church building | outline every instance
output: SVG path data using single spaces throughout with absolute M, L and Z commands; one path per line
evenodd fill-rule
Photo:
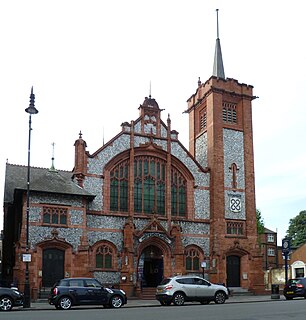
M 166 277 L 179 274 L 194 274 L 203 276 L 212 282 L 223 283 L 230 287 L 241 287 L 257 293 L 263 289 L 262 256 L 258 247 L 255 196 L 252 114 L 253 87 L 225 77 L 222 58 L 219 36 L 216 41 L 213 74 L 206 82 L 198 81 L 195 91 L 188 99 L 185 112 L 189 117 L 189 150 L 180 142 L 178 132 L 172 128 L 170 115 L 164 121 L 158 102 L 149 95 L 140 105 L 138 119 L 121 124 L 121 131 L 109 141 L 91 154 L 81 133 L 74 144 L 75 152 L 75 163 L 72 171 L 31 167 L 28 231 L 29 252 L 32 258 L 29 264 L 29 276 L 32 299 L 38 298 L 43 290 L 52 286 L 56 280 L 66 277 L 95 277 L 105 285 L 119 287 L 126 291 L 128 296 L 143 297 L 149 288 L 154 288 Z M 26 251 L 27 223 L 27 167 L 6 163 L 4 206 L 4 227 L 2 271 L 4 281 L 17 283 L 21 290 L 24 284 L 26 263 L 22 260 Z

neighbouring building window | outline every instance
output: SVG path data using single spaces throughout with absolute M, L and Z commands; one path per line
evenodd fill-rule
M 99 246 L 96 251 L 96 268 L 107 269 L 112 269 L 113 267 L 113 262 L 114 254 L 113 250 L 109 245 L 105 244 Z
M 110 173 L 110 210 L 113 211 L 128 212 L 128 184 L 129 162 L 125 161 L 115 167 Z
M 237 108 L 236 104 L 227 102 L 223 102 L 223 122 L 231 124 L 236 124 L 237 122 L 237 113 L 236 108 Z
M 185 259 L 186 267 L 186 271 L 199 271 L 200 269 L 200 259 L 201 253 L 200 255 L 200 250 L 195 248 L 187 248 L 185 252 Z
M 267 241 L 270 242 L 274 242 L 274 235 L 272 234 L 268 234 L 267 237 Z
M 229 221 L 231 222 L 227 222 L 227 234 L 234 235 L 243 235 L 243 222 L 239 222 Z
M 295 268 L 295 277 L 297 278 L 302 277 L 303 279 L 304 275 L 304 268 Z
M 53 207 L 43 207 L 43 222 L 44 224 L 57 225 L 67 225 L 67 214 L 68 210 L 67 208 Z
M 268 256 L 275 256 L 275 249 L 273 248 L 268 248 L 267 252 Z

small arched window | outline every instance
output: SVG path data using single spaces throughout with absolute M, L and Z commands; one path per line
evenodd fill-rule
M 108 245 L 106 244 L 102 244 L 104 245 L 99 246 L 96 251 L 96 268 L 105 269 L 112 269 L 113 267 L 114 252 L 112 248 Z
M 200 271 L 200 259 L 202 255 L 201 254 L 200 250 L 194 247 L 190 247 L 192 248 L 187 248 L 185 251 L 185 255 L 186 271 L 189 271 L 196 272 Z

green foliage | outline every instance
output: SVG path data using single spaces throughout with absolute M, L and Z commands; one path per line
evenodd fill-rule
M 263 219 L 261 215 L 261 211 L 258 209 L 256 209 L 256 215 L 257 225 L 257 229 L 258 235 L 263 234 L 265 228 Z
M 303 244 L 306 243 L 306 210 L 302 210 L 295 218 L 290 219 L 289 223 L 289 227 L 287 231 L 286 237 L 291 238 L 291 246 L 296 247 L 298 247 Z

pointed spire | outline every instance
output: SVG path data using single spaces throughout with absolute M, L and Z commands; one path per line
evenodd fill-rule
M 225 76 L 223 62 L 221 48 L 219 36 L 219 28 L 218 13 L 219 9 L 216 9 L 217 15 L 217 36 L 215 50 L 214 61 L 213 72 L 213 76 L 217 76 L 216 77 L 225 79 Z

